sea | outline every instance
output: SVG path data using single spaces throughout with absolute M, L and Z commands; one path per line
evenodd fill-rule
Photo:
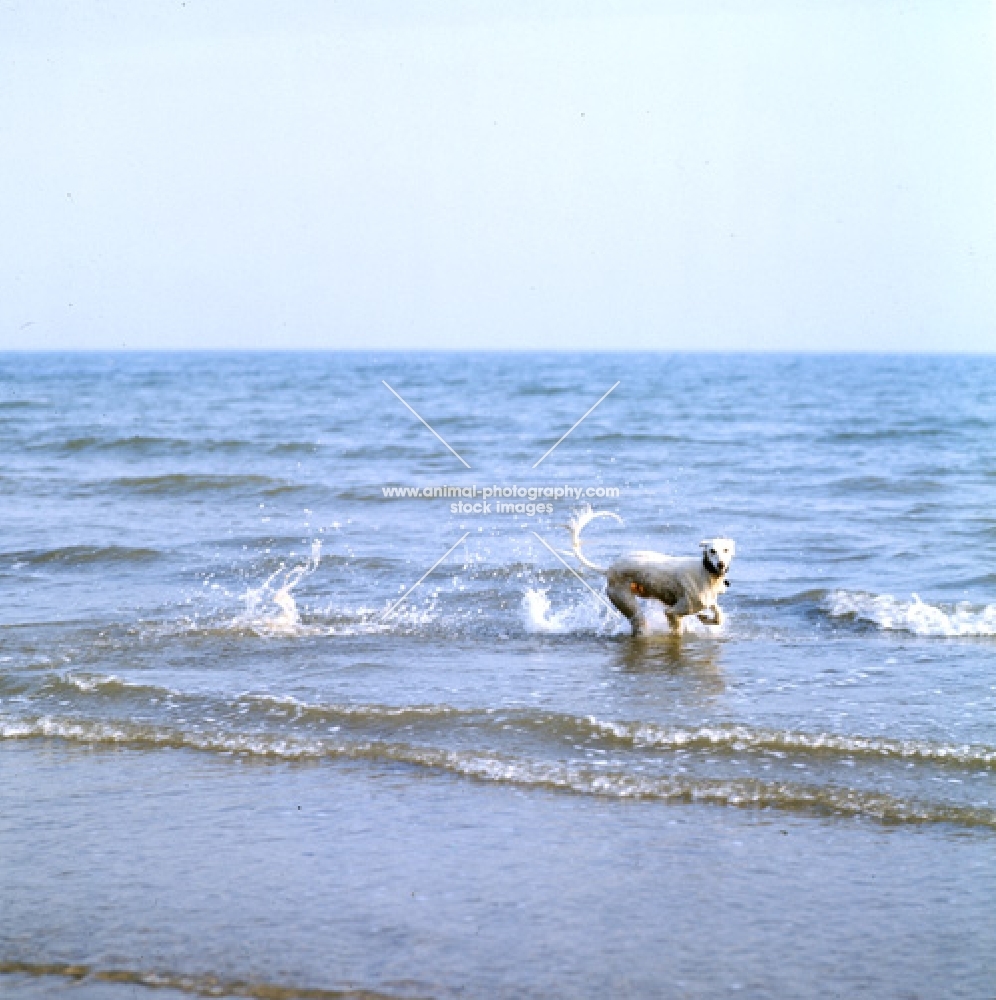
M 0 353 L 0 992 L 4 997 L 513 998 L 993 998 L 996 990 L 996 357 L 736 354 L 216 353 Z M 604 598 L 604 579 L 574 559 L 566 524 L 587 505 L 623 519 L 596 518 L 584 531 L 584 555 L 602 565 L 633 549 L 696 556 L 701 540 L 724 535 L 737 543 L 720 627 L 691 619 L 683 635 L 671 635 L 660 605 L 646 604 L 652 633 L 638 639 Z

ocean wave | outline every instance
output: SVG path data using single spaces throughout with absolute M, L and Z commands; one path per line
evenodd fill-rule
M 103 481 L 102 485 L 147 495 L 164 495 L 171 496 L 205 492 L 260 490 L 267 493 L 284 492 L 302 488 L 266 476 L 246 474 L 188 474 L 175 473 L 154 476 L 132 477 L 122 477 Z
M 49 400 L 44 398 L 36 399 L 8 399 L 4 400 L 0 399 L 0 410 L 19 409 L 25 409 L 35 407 L 43 407 L 49 405 Z
M 351 720 L 382 722 L 386 720 L 405 723 L 411 720 L 430 720 L 479 718 L 483 714 L 490 714 L 498 710 L 465 710 L 442 704 L 416 704 L 392 706 L 366 703 L 356 704 L 324 704 L 305 701 L 294 696 L 263 693 L 244 693 L 238 697 L 237 704 L 252 703 L 264 708 L 282 710 L 295 719 L 306 719 L 323 723 Z
M 460 708 L 441 703 L 388 705 L 365 703 L 324 703 L 267 691 L 246 691 L 232 697 L 219 694 L 186 694 L 175 689 L 109 675 L 77 672 L 47 676 L 37 690 L 43 698 L 75 697 L 77 706 L 86 709 L 87 704 L 123 701 L 164 703 L 187 718 L 282 726 L 281 733 L 296 738 L 333 725 L 362 736 L 405 733 L 407 738 L 423 730 L 437 739 L 448 731 L 464 735 L 477 731 L 488 743 L 523 737 L 559 748 L 567 741 L 579 749 L 605 746 L 606 741 L 627 749 L 673 753 L 703 753 L 733 757 L 749 755 L 807 758 L 818 760 L 914 761 L 935 766 L 996 770 L 996 747 L 975 743 L 949 743 L 902 737 L 773 729 L 729 722 L 700 726 L 668 726 L 653 722 L 612 720 L 532 708 Z
M 608 720 L 540 709 L 515 707 L 459 708 L 442 703 L 387 705 L 372 703 L 321 703 L 286 694 L 246 691 L 234 696 L 189 694 L 168 687 L 124 679 L 119 676 L 77 672 L 46 676 L 39 689 L 43 697 L 79 694 L 104 701 L 144 699 L 167 702 L 188 716 L 229 717 L 248 722 L 254 712 L 281 722 L 315 725 L 346 725 L 355 730 L 367 725 L 381 731 L 385 726 L 410 733 L 427 726 L 438 737 L 441 724 L 449 723 L 464 733 L 475 729 L 502 737 L 511 731 L 561 747 L 566 740 L 577 746 L 604 746 L 604 741 L 641 751 L 651 749 L 667 752 L 706 752 L 712 755 L 774 754 L 829 760 L 853 759 L 914 761 L 974 769 L 996 769 L 996 747 L 977 743 L 948 743 L 912 738 L 770 729 L 731 722 L 692 727 L 668 726 L 646 721 Z M 21 685 L 6 692 L 22 694 L 29 689 Z
M 370 703 L 325 703 L 308 701 L 293 695 L 246 691 L 233 696 L 210 692 L 194 694 L 161 685 L 128 680 L 113 674 L 67 673 L 48 675 L 35 690 L 45 698 L 63 699 L 67 696 L 84 695 L 73 702 L 59 701 L 60 705 L 91 710 L 98 703 L 112 703 L 120 701 L 165 703 L 188 718 L 224 719 L 241 723 L 264 720 L 271 722 L 322 725 L 351 723 L 355 726 L 391 724 L 393 728 L 410 728 L 412 722 L 437 724 L 444 720 L 454 720 L 461 725 L 477 722 L 484 724 L 494 716 L 505 718 L 499 709 L 462 709 L 437 703 L 389 705 Z M 8 694 L 25 694 L 32 688 L 22 684 L 4 691 Z
M 52 564 L 75 565 L 87 565 L 103 563 L 123 563 L 146 562 L 160 558 L 163 554 L 158 550 L 150 548 L 113 545 L 106 546 L 73 545 L 53 548 L 1 553 L 0 559 L 9 560 L 16 565 L 43 565 Z
M 361 725 L 389 723 L 403 727 L 413 721 L 437 723 L 446 719 L 455 719 L 462 723 L 485 720 L 501 710 L 460 709 L 444 704 L 418 704 L 386 705 L 366 703 L 326 703 L 310 702 L 293 695 L 249 691 L 230 696 L 210 692 L 194 694 L 161 685 L 125 679 L 117 675 L 75 672 L 48 675 L 35 690 L 44 697 L 59 699 L 75 695 L 86 696 L 69 705 L 85 708 L 101 703 L 112 703 L 122 701 L 167 703 L 186 717 L 214 719 L 224 717 L 242 722 L 260 718 L 292 723 L 301 722 L 317 725 L 352 723 Z M 32 691 L 27 684 L 1 689 L 7 694 L 23 694 Z
M 926 603 L 915 593 L 908 602 L 891 596 L 838 590 L 829 594 L 824 600 L 824 607 L 832 617 L 866 622 L 886 631 L 904 631 L 920 636 L 965 637 L 996 637 L 996 604 L 974 607 L 967 603 L 961 603 L 947 609 Z
M 558 747 L 567 739 L 576 744 L 599 743 L 605 739 L 638 750 L 705 752 L 713 755 L 778 754 L 834 760 L 858 758 L 885 760 L 912 760 L 939 765 L 989 769 L 996 768 L 996 748 L 980 744 L 947 744 L 924 740 L 764 729 L 735 724 L 720 724 L 697 727 L 668 727 L 646 722 L 621 722 L 532 709 L 460 709 L 442 704 L 387 706 L 367 704 L 325 705 L 302 701 L 292 697 L 249 693 L 241 697 L 264 706 L 283 709 L 294 718 L 324 723 L 350 721 L 354 723 L 396 721 L 410 730 L 412 722 L 431 723 L 435 731 L 442 720 L 450 721 L 465 731 L 474 728 L 507 732 L 510 728 L 534 736 L 546 737 Z
M 136 435 L 125 437 L 111 438 L 93 435 L 84 435 L 63 440 L 47 441 L 35 446 L 47 450 L 52 449 L 72 453 L 91 450 L 132 451 L 143 453 L 158 449 L 171 450 L 189 444 L 183 439 L 156 436 Z
M 193 975 L 164 971 L 146 971 L 123 968 L 96 968 L 90 965 L 55 962 L 32 962 L 13 960 L 0 961 L 0 975 L 67 979 L 77 983 L 88 981 L 127 986 L 140 986 L 155 990 L 167 990 L 203 997 L 245 997 L 254 1000 L 387 1000 L 399 997 L 397 993 L 386 994 L 365 988 L 326 989 L 225 978 L 211 974 Z M 407 990 L 402 996 L 412 996 Z
M 84 695 L 97 694 L 104 698 L 148 696 L 153 698 L 182 697 L 182 693 L 174 689 L 126 680 L 116 675 L 104 675 L 92 673 L 68 673 L 47 678 L 42 685 L 42 693 L 64 694 L 76 692 Z
M 955 433 L 954 429 L 936 426 L 932 427 L 919 424 L 909 423 L 905 424 L 868 429 L 829 430 L 822 439 L 829 443 L 856 443 L 865 444 L 891 441 L 895 440 L 907 443 L 912 439 L 929 439 L 950 436 Z
M 922 740 L 755 729 L 740 725 L 715 725 L 689 729 L 661 727 L 653 724 L 608 722 L 589 717 L 587 721 L 596 731 L 634 746 L 679 750 L 726 751 L 732 753 L 771 752 L 831 758 L 850 758 L 854 757 L 910 760 L 973 767 L 996 768 L 996 748 L 977 744 L 943 744 Z
M 996 829 L 996 810 L 985 807 L 919 800 L 838 785 L 823 785 L 744 778 L 733 779 L 701 778 L 684 775 L 649 776 L 558 762 L 528 760 L 495 753 L 446 749 L 377 740 L 346 741 L 323 738 L 304 739 L 267 734 L 224 734 L 179 730 L 163 726 L 68 720 L 44 716 L 30 720 L 0 721 L 0 739 L 58 739 L 70 743 L 134 749 L 179 749 L 233 756 L 301 762 L 327 760 L 347 760 L 406 765 L 490 783 L 621 800 L 644 800 L 785 811 L 869 819 L 891 824 L 920 824 L 939 823 Z
M 943 472 L 939 471 L 930 477 L 922 475 L 910 480 L 873 474 L 859 475 L 845 475 L 827 482 L 824 488 L 841 496 L 849 497 L 857 493 L 865 493 L 921 497 L 926 493 L 939 493 L 944 489 Z
M 262 454 L 301 454 L 314 452 L 317 446 L 314 442 L 253 440 L 234 438 L 230 439 L 194 438 L 148 435 L 131 435 L 118 437 L 89 434 L 63 439 L 50 439 L 28 445 L 31 450 L 54 451 L 72 454 L 92 451 L 131 454 L 142 456 L 157 454 L 186 454 L 205 453 L 209 454 L 246 452 L 255 456 Z

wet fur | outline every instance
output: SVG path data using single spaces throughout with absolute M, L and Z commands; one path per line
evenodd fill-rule
M 618 515 L 608 512 L 595 512 L 589 507 L 573 517 L 570 526 L 574 554 L 583 565 L 605 575 L 607 580 L 606 592 L 613 605 L 630 621 L 634 636 L 647 632 L 646 618 L 641 613 L 638 598 L 660 600 L 664 606 L 668 621 L 673 632 L 681 634 L 683 618 L 695 614 L 703 623 L 721 625 L 724 619 L 717 598 L 727 587 L 726 573 L 735 552 L 735 544 L 731 539 L 715 538 L 701 542 L 703 553 L 697 557 L 675 557 L 652 551 L 637 551 L 622 557 L 607 567 L 598 566 L 584 556 L 581 549 L 581 532 L 590 521 L 600 517 L 610 517 L 621 521 Z

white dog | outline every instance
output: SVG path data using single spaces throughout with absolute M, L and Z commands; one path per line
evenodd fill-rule
M 674 557 L 651 551 L 637 551 L 618 559 L 608 567 L 597 566 L 584 557 L 581 550 L 581 532 L 590 521 L 600 517 L 611 517 L 621 522 L 619 516 L 610 512 L 594 512 L 589 506 L 571 518 L 570 527 L 574 554 L 583 565 L 605 575 L 607 579 L 607 595 L 617 609 L 630 621 L 634 636 L 646 632 L 646 620 L 640 612 L 637 597 L 661 600 L 671 628 L 678 635 L 682 630 L 682 618 L 695 614 L 703 623 L 719 625 L 725 620 L 718 604 L 718 597 L 729 584 L 726 575 L 735 552 L 735 542 L 725 538 L 714 538 L 700 543 L 703 550 L 702 557 Z

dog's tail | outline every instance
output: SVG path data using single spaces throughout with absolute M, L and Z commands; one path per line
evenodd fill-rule
M 583 555 L 581 545 L 581 533 L 588 523 L 595 519 L 602 517 L 611 517 L 622 523 L 622 518 L 613 512 L 605 511 L 594 511 L 590 505 L 586 505 L 578 511 L 574 513 L 568 526 L 571 532 L 573 552 L 577 559 L 586 567 L 601 573 L 607 573 L 607 568 L 596 565 Z

